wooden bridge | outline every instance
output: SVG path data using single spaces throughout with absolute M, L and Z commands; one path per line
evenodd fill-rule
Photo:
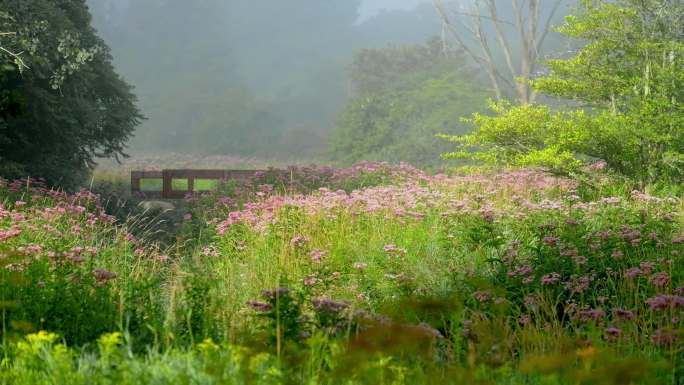
M 246 181 L 253 177 L 259 172 L 264 172 L 264 170 L 213 170 L 171 169 L 159 171 L 131 171 L 131 193 L 152 199 L 182 199 L 188 194 L 196 192 L 197 181 L 213 181 L 217 184 L 221 181 L 235 180 L 242 181 Z M 142 181 L 146 179 L 150 179 L 161 181 L 161 190 L 144 190 Z

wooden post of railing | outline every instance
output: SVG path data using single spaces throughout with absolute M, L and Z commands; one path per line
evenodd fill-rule
M 162 198 L 165 199 L 170 199 L 173 190 L 172 177 L 171 173 L 167 170 L 163 170 L 162 173 L 163 182 L 162 193 Z
M 188 189 L 187 187 L 188 192 L 193 193 L 194 193 L 194 180 L 195 180 L 194 176 L 190 175 L 189 175 L 187 179 L 187 181 Z
M 140 193 L 141 189 L 141 181 L 142 173 L 133 171 L 132 173 L 131 171 L 131 192 L 134 193 Z

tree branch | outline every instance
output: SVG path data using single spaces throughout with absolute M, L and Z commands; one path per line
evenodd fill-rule
M 500 24 L 495 22 L 494 25 L 497 38 L 504 54 L 505 59 L 512 77 L 516 77 L 516 69 L 513 63 L 512 54 L 509 42 L 506 39 Z M 498 19 L 498 14 L 495 2 L 495 0 L 487 0 L 486 4 L 487 4 L 491 16 L 493 20 Z
M 541 35 L 538 39 L 535 45 L 535 48 L 537 52 L 541 51 L 542 46 L 551 29 L 551 24 L 557 12 L 560 7 L 562 0 L 556 0 L 556 1 L 548 18 L 546 21 L 544 29 Z

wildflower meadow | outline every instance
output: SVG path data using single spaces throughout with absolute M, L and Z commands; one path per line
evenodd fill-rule
M 227 183 L 217 191 L 186 197 L 186 211 L 173 244 L 159 244 L 134 231 L 129 223 L 109 216 L 99 196 L 85 190 L 71 195 L 43 187 L 40 180 L 2 181 L 0 188 L 0 308 L 2 315 L 1 384 L 540 384 L 681 384 L 684 379 L 684 206 L 679 196 L 630 190 L 595 169 L 592 183 L 552 176 L 535 169 L 432 176 L 407 165 L 364 163 L 346 169 L 292 168 L 290 174 L 263 172 L 243 184 Z

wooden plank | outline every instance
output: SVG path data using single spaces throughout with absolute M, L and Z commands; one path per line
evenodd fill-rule
M 172 178 L 181 179 L 193 178 L 198 179 L 223 179 L 225 176 L 225 170 L 164 170 L 165 173 L 172 176 Z

